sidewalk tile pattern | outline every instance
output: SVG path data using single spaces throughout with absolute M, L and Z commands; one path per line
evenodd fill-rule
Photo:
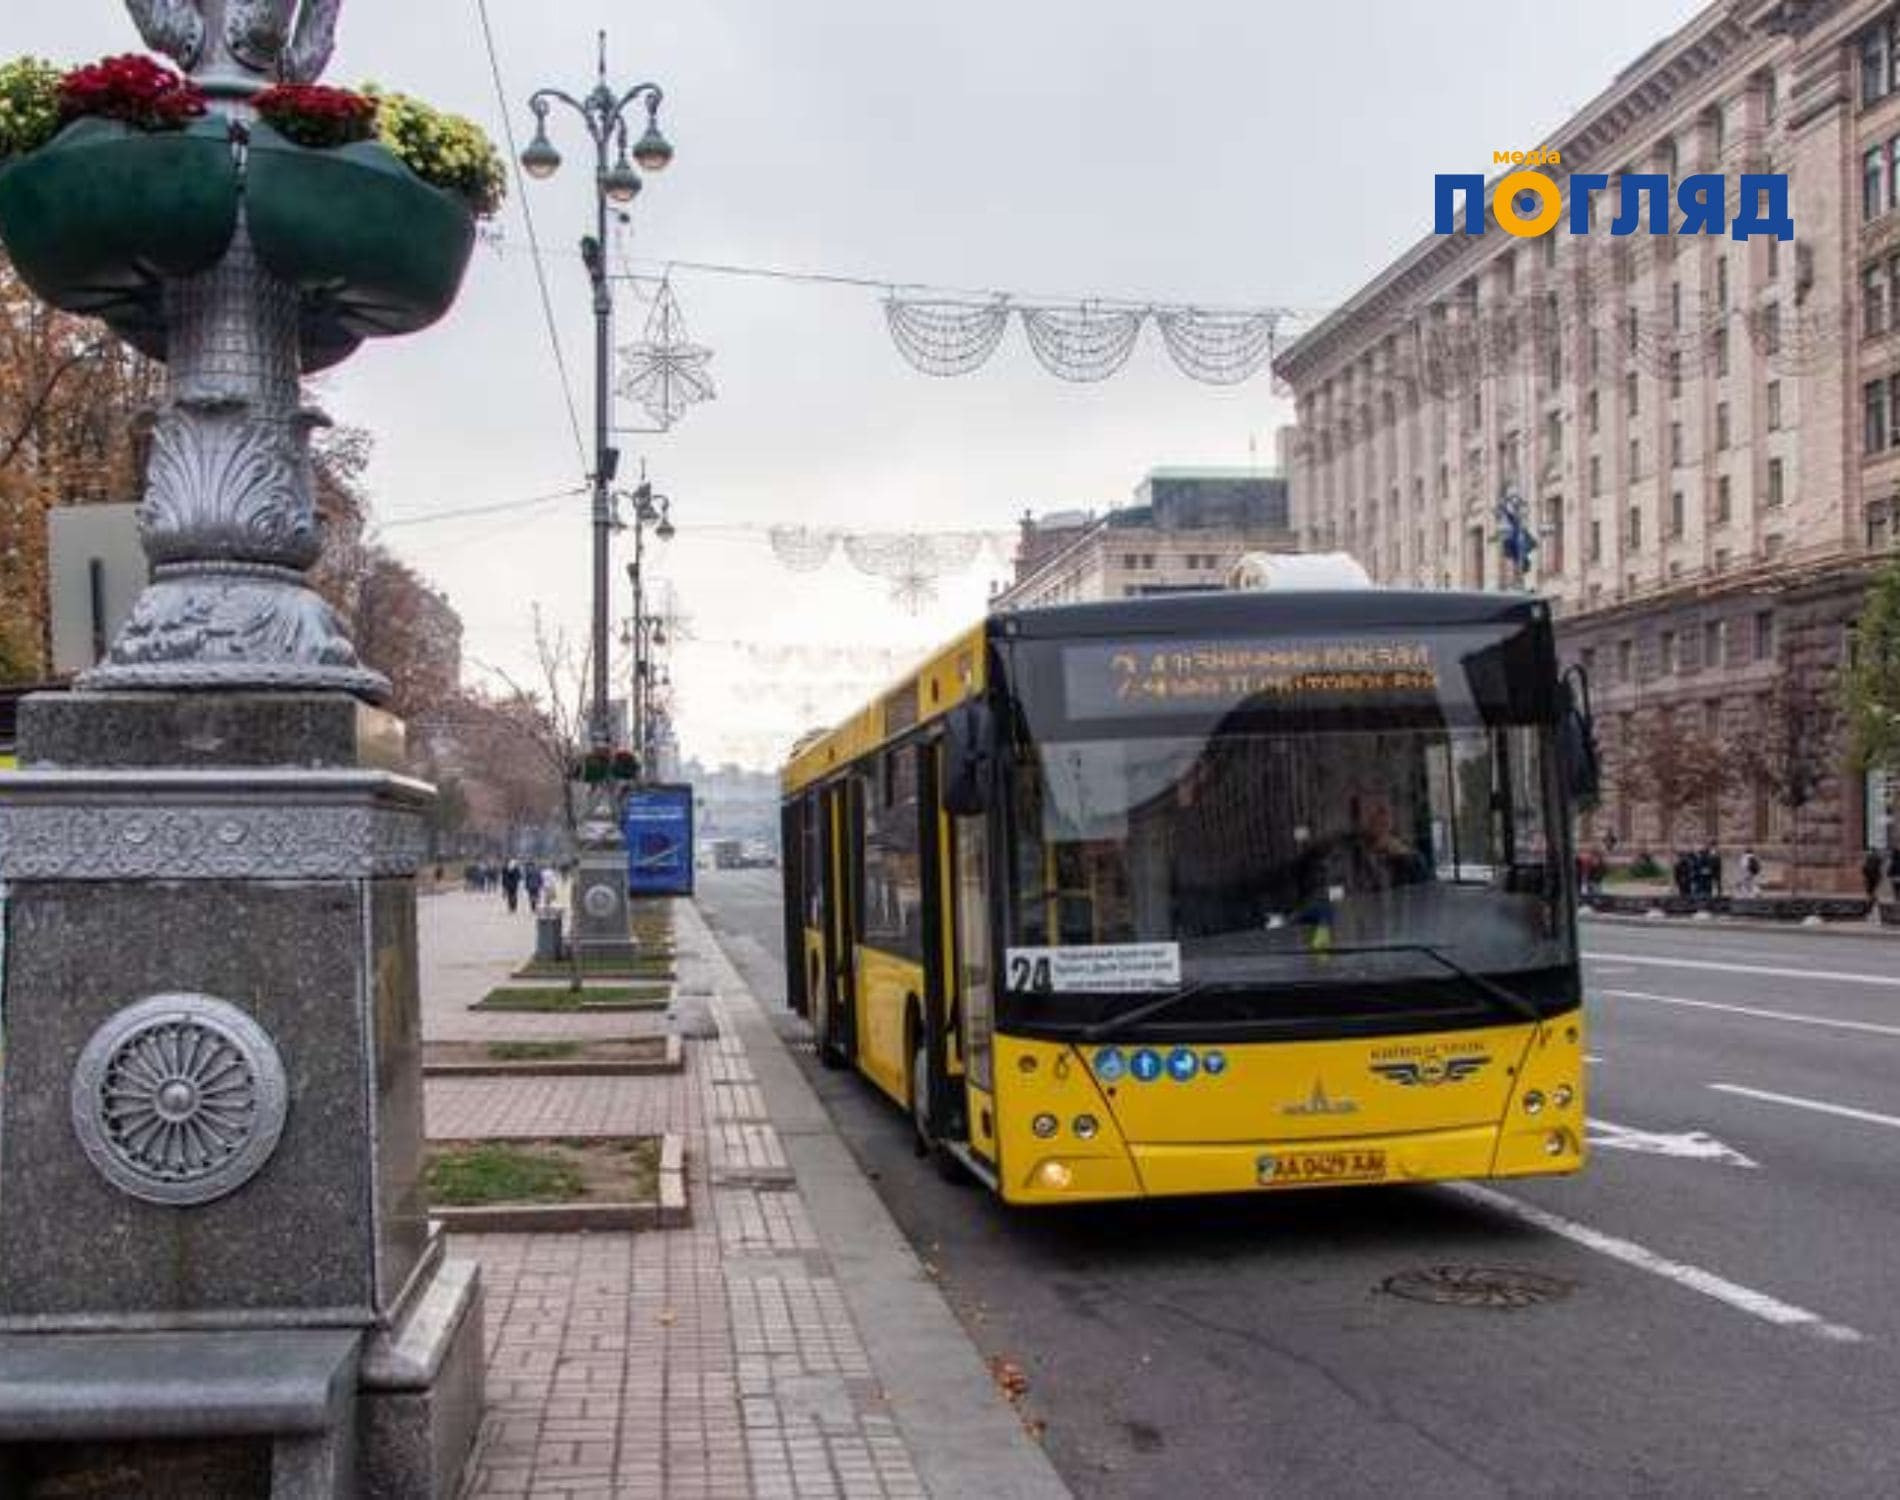
M 487 1296 L 488 1410 L 469 1495 L 564 1500 L 599 1497 L 717 1500 L 923 1500 L 924 1493 L 770 1120 L 742 1041 L 727 1023 L 731 1007 L 754 1002 L 712 988 L 713 965 L 682 922 L 680 983 L 704 991 L 720 1037 L 687 1041 L 685 1073 L 627 1078 L 431 1079 L 426 1088 L 431 1138 L 679 1132 L 684 1138 L 694 1225 L 684 1230 L 639 1233 L 457 1236 L 453 1251 L 480 1259 Z M 491 1015 L 466 1009 L 514 967 L 533 940 L 527 916 L 509 917 L 496 898 L 450 893 L 422 903 L 424 1037 L 481 1040 L 617 1035 L 658 1029 L 652 1016 Z

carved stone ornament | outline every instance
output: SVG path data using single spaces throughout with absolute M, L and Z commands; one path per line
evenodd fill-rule
M 288 1088 L 282 1060 L 268 1035 L 249 1015 L 227 1001 L 196 993 L 159 994 L 127 1007 L 106 1021 L 85 1045 L 72 1078 L 72 1123 L 83 1151 L 109 1183 L 141 1201 L 176 1207 L 200 1206 L 238 1190 L 264 1166 L 277 1146 L 288 1111 Z
M 597 884 L 589 887 L 583 897 L 583 906 L 587 913 L 595 918 L 602 919 L 612 916 L 616 908 L 616 894 L 609 885 Z
M 365 878 L 414 874 L 427 848 L 423 820 L 413 812 L 375 807 L 300 807 L 253 803 L 198 806 L 0 806 L 0 879 L 81 881 Z
M 251 74 L 270 80 L 308 82 L 318 78 L 331 58 L 340 0 L 252 0 L 127 0 L 127 7 L 148 46 L 168 56 L 201 81 L 221 82 Z

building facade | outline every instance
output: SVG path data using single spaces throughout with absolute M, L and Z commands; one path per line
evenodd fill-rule
M 1136 490 L 1133 505 L 1100 515 L 1070 510 L 1022 520 L 1012 581 L 991 600 L 994 608 L 1011 608 L 1205 590 L 1222 586 L 1229 569 L 1246 552 L 1294 550 L 1287 481 L 1279 475 L 1253 469 L 1171 468 L 1153 470 Z
M 1291 347 L 1274 365 L 1296 399 L 1297 425 L 1286 444 L 1296 527 L 1305 546 L 1352 551 L 1380 583 L 1434 587 L 1534 587 L 1554 601 L 1565 659 L 1590 669 L 1609 790 L 1583 835 L 1659 852 L 1705 842 L 1754 847 L 1783 867 L 1801 846 L 1803 884 L 1839 884 L 1866 845 L 1892 841 L 1883 793 L 1850 765 L 1834 684 L 1871 571 L 1891 552 L 1900 513 L 1900 11 L 1891 5 L 1823 0 L 1720 0 L 1643 55 L 1546 141 L 1497 141 L 1498 150 L 1557 149 L 1562 165 L 1544 169 L 1566 192 L 1570 173 L 1609 174 L 1594 203 L 1593 233 L 1520 238 L 1497 229 L 1426 237 Z M 1787 174 L 1795 237 L 1608 233 L 1624 174 L 1723 174 L 1734 219 L 1742 173 Z M 1538 544 L 1523 573 L 1501 547 L 1507 500 Z

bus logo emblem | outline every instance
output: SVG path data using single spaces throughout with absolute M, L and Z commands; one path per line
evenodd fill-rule
M 1448 1058 L 1429 1056 L 1417 1060 L 1399 1061 L 1371 1064 L 1371 1071 L 1384 1077 L 1389 1081 L 1407 1087 L 1435 1087 L 1442 1084 L 1460 1082 L 1474 1075 L 1490 1062 L 1488 1054 L 1479 1054 Z
M 1345 1115 L 1357 1113 L 1360 1105 L 1354 1100 L 1344 1096 L 1335 1099 L 1327 1094 L 1322 1080 L 1316 1079 L 1308 1096 L 1303 1100 L 1283 1105 L 1279 1111 L 1283 1116 L 1296 1117 L 1329 1116 Z
M 1163 1066 L 1162 1060 L 1157 1052 L 1149 1048 L 1143 1048 L 1136 1051 L 1131 1058 L 1130 1067 L 1135 1078 L 1142 1082 L 1152 1082 L 1160 1076 Z

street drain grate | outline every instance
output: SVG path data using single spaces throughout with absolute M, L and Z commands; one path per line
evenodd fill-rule
M 1561 1300 L 1575 1288 L 1572 1282 L 1518 1268 L 1458 1265 L 1443 1265 L 1394 1274 L 1381 1284 L 1383 1291 L 1409 1300 L 1439 1305 L 1510 1310 Z

